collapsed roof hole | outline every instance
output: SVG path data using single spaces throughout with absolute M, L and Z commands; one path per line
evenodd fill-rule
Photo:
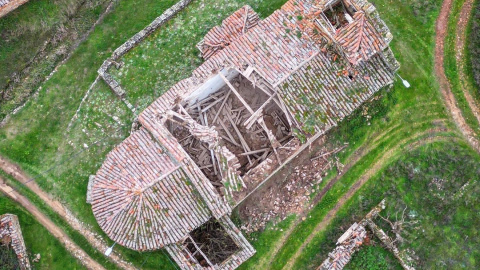
M 182 126 L 177 124 L 168 119 L 165 125 L 170 132 L 178 141 L 183 148 L 189 155 L 196 164 L 217 190 L 221 194 L 221 187 L 223 186 L 221 182 L 221 176 L 218 170 L 218 163 L 215 156 L 211 152 L 208 147 L 208 144 L 194 137 L 188 129 Z
M 239 170 L 241 175 L 243 175 L 266 159 L 273 151 L 269 138 L 264 128 L 255 121 L 249 130 L 244 123 L 253 115 L 250 111 L 231 89 L 229 85 L 223 83 L 219 89 L 200 100 L 195 102 L 189 101 L 182 102 L 182 105 L 193 119 L 198 123 L 203 125 L 214 126 L 218 132 L 223 144 L 237 157 L 241 165 Z M 285 144 L 291 137 L 291 129 L 288 123 L 287 117 L 277 104 L 278 100 L 274 102 L 270 101 L 263 109 L 262 115 L 266 126 L 273 134 L 280 144 Z M 240 74 L 228 81 L 235 89 L 251 110 L 256 111 L 269 99 L 269 96 L 242 75 Z
M 199 264 L 204 267 L 208 267 L 212 265 L 220 264 L 226 260 L 240 249 L 228 233 L 218 221 L 213 218 L 204 224 L 190 233 L 190 237 L 185 240 L 184 245 Z
M 353 5 L 346 1 L 338 1 L 335 3 L 330 4 L 325 8 L 324 13 L 331 25 L 338 29 L 347 25 L 353 21 L 353 16 L 356 11 Z

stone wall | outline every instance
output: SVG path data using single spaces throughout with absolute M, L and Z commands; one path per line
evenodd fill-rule
M 347 263 L 351 260 L 352 256 L 362 245 L 367 235 L 365 227 L 371 219 L 375 218 L 379 213 L 379 212 L 385 208 L 385 198 L 380 203 L 367 214 L 358 224 L 354 223 L 338 240 L 336 244 L 336 248 L 328 254 L 328 258 L 316 269 L 319 270 L 340 270 L 344 268 Z
M 133 36 L 113 52 L 111 57 L 104 61 L 103 65 L 98 69 L 98 73 L 100 76 L 109 86 L 116 95 L 123 99 L 125 98 L 125 91 L 121 87 L 119 83 L 108 73 L 109 68 L 121 57 L 127 53 L 130 50 L 136 46 L 157 29 L 168 21 L 172 18 L 180 11 L 184 9 L 187 5 L 194 0 L 181 0 L 168 9 L 151 23 Z
M 7 237 L 11 240 L 11 245 L 17 256 L 19 265 L 21 270 L 27 270 L 31 269 L 31 267 L 26 250 L 26 249 L 19 222 L 17 216 L 12 214 L 5 214 L 0 216 L 0 239 L 4 239 L 2 238 Z

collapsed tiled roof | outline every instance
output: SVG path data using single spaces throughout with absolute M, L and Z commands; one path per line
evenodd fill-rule
M 339 270 L 343 269 L 350 260 L 353 254 L 363 243 L 367 235 L 367 233 L 364 226 L 355 223 L 337 240 L 337 246 L 333 252 L 329 253 L 327 258 L 318 269 L 321 270 Z
M 129 248 L 137 250 L 153 250 L 178 241 L 193 229 L 201 225 L 211 217 L 210 211 L 196 191 L 194 186 L 188 176 L 180 166 L 152 137 L 145 128 L 140 128 L 112 151 L 109 154 L 95 178 L 92 190 L 92 206 L 94 214 L 101 228 L 113 240 Z
M 180 163 L 183 169 L 190 179 L 198 192 L 210 210 L 214 217 L 219 218 L 227 213 L 231 212 L 230 206 L 218 194 L 211 183 L 178 142 L 169 132 L 164 125 L 164 119 L 160 119 L 155 113 L 151 114 L 142 113 L 138 119 L 142 126 L 146 128 L 161 145 L 170 153 L 172 157 Z
M 276 10 L 273 14 L 263 20 L 259 21 L 257 26 L 251 29 L 228 46 L 207 60 L 198 68 L 193 73 L 194 78 L 202 80 L 216 73 L 225 67 L 233 67 L 243 73 L 248 66 L 255 67 L 256 71 L 272 85 L 291 74 L 295 69 L 310 58 L 318 49 L 312 40 L 307 37 L 303 38 L 302 33 L 299 29 L 295 28 L 298 19 L 296 14 L 304 5 L 293 5 L 290 0 L 280 10 Z M 285 9 L 291 5 L 293 9 Z
M 247 32 L 256 25 L 260 19 L 257 13 L 249 6 L 245 6 L 238 10 L 224 20 L 221 26 L 216 26 L 209 31 L 201 42 L 197 46 L 200 50 L 204 59 L 208 59 L 216 53 L 224 48 L 234 41 L 239 37 Z
M 254 83 L 262 84 L 277 92 L 283 102 L 300 127 L 313 119 L 320 119 L 320 123 L 315 123 L 315 132 L 324 132 L 336 124 L 383 87 L 391 84 L 398 64 L 390 50 L 385 50 L 391 35 L 385 25 L 377 34 L 376 27 L 383 24 L 376 14 L 375 23 L 369 22 L 365 16 L 372 16 L 372 6 L 362 0 L 355 1 L 358 11 L 352 23 L 334 34 L 339 43 L 334 46 L 312 35 L 310 17 L 318 15 L 319 7 L 326 1 L 302 0 L 289 0 L 282 8 L 260 22 L 257 16 L 248 5 L 239 10 L 224 21 L 222 25 L 211 30 L 199 46 L 206 61 L 193 72 L 192 76 L 177 83 L 142 112 L 137 119 L 143 127 L 110 153 L 95 179 L 91 198 L 95 216 L 104 231 L 115 241 L 137 250 L 154 249 L 180 240 L 187 233 L 212 216 L 219 219 L 232 210 L 227 202 L 216 193 L 211 183 L 165 126 L 166 114 L 206 82 L 223 71 L 235 70 Z M 155 210 L 156 203 L 165 210 Z M 344 49 L 338 52 L 339 47 Z
M 375 54 L 385 49 L 387 45 L 378 31 L 369 21 L 364 12 L 356 12 L 354 15 L 354 21 L 347 26 L 343 28 L 338 29 L 335 38 L 344 49 L 348 59 L 353 64 L 358 64 L 360 60 L 366 61 Z
M 337 54 L 331 54 L 322 52 L 279 85 L 281 90 L 279 92 L 286 105 L 296 116 L 296 120 L 300 123 L 305 123 L 315 118 L 317 122 L 317 132 L 324 131 L 337 124 L 340 120 L 349 115 L 361 104 L 367 100 L 382 87 L 393 82 L 393 72 L 389 70 L 380 56 L 375 56 L 369 61 L 360 63 L 354 71 L 348 71 L 343 67 L 347 64 L 339 58 Z
M 223 228 L 234 241 L 239 248 L 239 251 L 232 255 L 226 260 L 218 265 L 217 264 L 215 269 L 235 269 L 245 261 L 255 254 L 255 250 L 249 243 L 247 239 L 243 236 L 241 231 L 236 227 L 230 219 L 226 217 L 222 217 L 217 221 L 222 224 Z M 170 255 L 178 265 L 182 269 L 213 269 L 211 268 L 206 268 L 192 261 L 192 255 L 184 245 L 180 244 L 166 245 L 166 249 Z
M 319 29 L 309 29 L 310 25 L 305 18 L 318 15 L 319 7 L 326 1 L 300 0 L 290 0 L 268 17 L 260 21 L 246 33 L 240 36 L 233 42 L 207 59 L 201 66 L 194 70 L 192 76 L 179 82 L 147 108 L 142 114 L 151 117 L 161 114 L 178 103 L 206 81 L 223 69 L 234 69 L 245 75 L 252 74 L 248 69 L 253 70 L 272 86 L 276 87 L 287 80 L 292 80 L 292 75 L 305 67 L 310 60 L 318 60 L 317 54 L 328 44 L 320 42 L 309 34 Z M 383 35 L 391 36 L 386 27 L 382 26 L 381 33 L 376 31 L 373 25 L 378 26 L 379 22 L 373 24 L 367 20 L 363 11 L 359 11 L 355 21 L 348 27 L 338 33 L 337 37 L 340 41 L 340 47 L 344 47 L 349 61 L 359 62 L 358 56 L 365 57 L 361 59 L 369 59 L 381 49 L 387 46 L 387 40 Z M 385 58 L 390 55 L 383 56 L 373 60 L 374 64 L 355 66 L 351 69 L 359 69 L 352 73 L 367 74 L 365 70 L 366 66 L 371 69 L 383 69 L 378 71 L 372 70 L 372 73 L 381 72 L 384 80 L 380 83 L 373 78 L 367 81 L 360 78 L 356 78 L 359 82 L 346 84 L 337 90 L 343 91 L 348 88 L 360 88 L 367 87 L 371 93 L 392 82 L 393 78 L 393 73 L 398 67 L 394 57 L 390 57 L 392 63 L 387 63 Z M 344 66 L 343 70 L 332 71 L 328 69 L 329 64 L 320 65 L 324 71 L 317 69 L 317 74 L 325 74 L 323 80 L 332 91 L 337 91 L 336 85 L 340 84 L 337 80 L 344 81 L 346 76 L 345 72 L 348 67 L 348 63 L 342 63 Z M 372 10 L 372 6 L 365 2 L 355 3 L 357 8 L 364 6 L 369 9 L 370 16 L 379 20 Z M 364 34 L 349 36 L 361 25 L 364 29 Z M 244 24 L 237 19 L 229 21 L 232 25 L 236 25 L 237 29 Z M 244 14 L 245 7 L 234 14 Z M 381 63 L 380 67 L 373 67 L 376 63 Z M 371 43 L 375 45 L 371 48 L 366 45 Z M 360 41 L 359 47 L 353 40 Z M 322 59 L 326 61 L 338 61 L 331 59 Z M 318 89 L 307 86 L 313 91 Z M 296 82 L 302 84 L 301 78 Z M 369 74 L 365 77 L 374 77 Z
M 17 215 L 9 214 L 5 214 L 0 216 L 0 240 L 4 241 L 8 240 L 17 256 L 19 265 L 21 270 L 31 269 L 22 233 L 18 219 Z

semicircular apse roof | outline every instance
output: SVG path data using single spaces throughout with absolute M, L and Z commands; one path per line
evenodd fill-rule
M 210 218 L 211 214 L 180 165 L 155 141 L 146 129 L 140 128 L 109 153 L 104 163 L 97 173 L 92 189 L 92 207 L 94 215 L 103 231 L 113 240 L 126 247 L 136 250 L 153 250 L 181 240 L 185 235 L 205 222 Z

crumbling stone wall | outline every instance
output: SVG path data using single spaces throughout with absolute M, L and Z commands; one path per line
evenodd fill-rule
M 358 224 L 354 223 L 337 241 L 337 246 L 333 252 L 329 253 L 329 256 L 316 270 L 341 270 L 350 260 L 354 252 L 356 252 L 360 247 L 366 235 L 365 227 L 368 226 L 371 230 L 394 255 L 398 260 L 403 269 L 408 270 L 416 270 L 413 266 L 413 260 L 404 252 L 400 252 L 390 237 L 373 221 L 385 207 L 386 200 L 384 198 L 380 203 L 369 212 Z
M 97 71 L 101 78 L 107 83 L 114 93 L 122 99 L 124 99 L 126 93 L 121 87 L 119 83 L 108 73 L 108 71 L 112 64 L 116 64 L 116 60 L 117 60 L 124 55 L 130 50 L 136 46 L 148 36 L 161 26 L 163 25 L 172 18 L 180 11 L 184 9 L 192 0 L 181 0 L 168 9 L 151 23 L 132 37 L 119 47 L 113 52 L 111 57 L 104 61 L 101 67 Z
M 26 249 L 19 222 L 17 216 L 12 214 L 5 214 L 0 216 L 0 239 L 7 237 L 10 239 L 12 248 L 17 256 L 19 265 L 21 270 L 27 270 L 32 269 L 27 255 Z

